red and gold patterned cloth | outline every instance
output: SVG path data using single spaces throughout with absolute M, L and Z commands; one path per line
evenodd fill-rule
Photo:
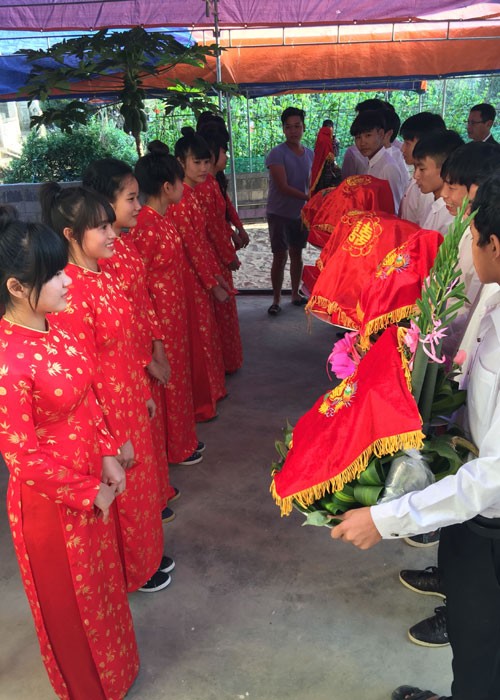
M 101 269 L 109 272 L 120 290 L 130 303 L 132 317 L 131 322 L 133 332 L 130 339 L 137 367 L 144 367 L 144 377 L 147 392 L 152 396 L 158 406 L 155 415 L 151 420 L 151 430 L 160 490 L 160 509 L 165 507 L 169 498 L 175 496 L 175 489 L 170 485 L 166 443 L 166 417 L 156 380 L 147 372 L 146 367 L 152 360 L 153 341 L 163 342 L 164 336 L 159 319 L 154 308 L 148 291 L 146 270 L 142 259 L 130 233 L 123 232 L 115 241 L 114 255 L 100 262 Z
M 360 343 L 363 348 L 368 348 L 370 334 L 377 332 L 412 315 L 415 310 L 416 301 L 421 295 L 423 283 L 434 263 L 435 258 L 443 237 L 439 232 L 428 230 L 418 230 L 399 246 L 391 250 L 379 263 L 375 271 L 368 277 L 360 294 L 357 312 L 360 324 Z
M 133 683 L 139 667 L 136 644 L 116 537 L 113 511 L 108 524 L 99 518 L 93 504 L 101 482 L 102 456 L 116 454 L 117 445 L 106 430 L 103 417 L 91 388 L 94 366 L 91 358 L 84 355 L 79 339 L 57 327 L 57 321 L 52 321 L 48 331 L 42 332 L 16 325 L 2 319 L 0 323 L 0 448 L 10 473 L 7 500 L 9 520 L 22 579 L 33 615 L 43 660 L 55 693 L 64 700 L 84 700 L 91 698 L 121 700 Z
M 366 467 L 372 455 L 381 456 L 394 453 L 400 449 L 421 448 L 423 438 L 422 425 L 417 405 L 411 393 L 411 379 L 401 344 L 402 330 L 393 326 L 388 328 L 362 359 L 354 373 L 335 388 L 318 399 L 314 405 L 298 422 L 293 431 L 292 445 L 282 469 L 274 475 L 271 491 L 284 516 L 291 512 L 294 499 L 302 505 L 307 506 L 327 493 L 342 489 L 345 484 L 358 476 Z
M 131 234 L 145 264 L 147 285 L 155 310 L 163 331 L 165 348 L 171 369 L 171 376 L 167 385 L 163 388 L 165 397 L 167 450 L 169 461 L 175 463 L 183 461 L 195 451 L 198 443 L 196 435 L 195 426 L 186 294 L 184 282 L 187 271 L 187 264 L 179 234 L 170 221 L 148 206 L 144 206 L 139 213 L 136 226 L 132 229 Z
M 205 213 L 207 238 L 221 269 L 222 276 L 230 289 L 234 289 L 234 285 L 232 273 L 228 267 L 235 259 L 236 253 L 232 238 L 232 229 L 226 217 L 227 202 L 222 193 L 215 177 L 209 174 L 206 180 L 195 188 L 195 193 Z M 234 374 L 243 364 L 243 354 L 236 301 L 233 294 L 226 302 L 213 304 L 220 335 L 225 372 Z
M 138 590 L 157 570 L 163 554 L 163 534 L 160 506 L 161 500 L 148 411 L 145 403 L 146 386 L 143 368 L 137 361 L 130 339 L 133 333 L 130 303 L 115 285 L 112 277 L 107 272 L 96 272 L 70 263 L 65 270 L 72 280 L 67 299 L 68 303 L 65 311 L 54 315 L 59 327 L 63 327 L 77 337 L 84 351 L 94 362 L 96 369 L 94 387 L 111 433 L 120 446 L 130 438 L 135 448 L 135 465 L 127 471 L 127 490 L 118 497 L 119 530 L 128 591 Z
M 336 228 L 334 235 L 338 238 L 339 245 L 323 267 L 321 257 L 317 263 L 320 273 L 306 307 L 307 311 L 332 324 L 352 329 L 359 329 L 360 323 L 357 310 L 361 292 L 366 282 L 375 272 L 379 263 L 387 253 L 406 241 L 410 235 L 418 230 L 418 225 L 381 212 L 352 212 L 342 217 L 342 221 Z
M 220 335 L 215 316 L 214 298 L 210 291 L 217 283 L 216 275 L 221 275 L 221 269 L 207 238 L 205 215 L 192 188 L 185 184 L 182 201 L 169 207 L 166 217 L 172 221 L 180 236 L 188 263 L 185 280 L 186 297 L 188 310 L 193 386 L 193 396 L 196 420 L 203 421 L 213 418 L 216 414 L 216 402 L 226 395 L 225 380 L 225 373 Z
M 343 215 L 351 211 L 379 211 L 394 215 L 394 201 L 391 189 L 387 180 L 382 180 L 369 175 L 355 175 L 345 179 L 338 187 L 324 190 L 313 196 L 302 209 L 302 219 L 309 232 L 308 242 L 318 247 L 323 248 Z

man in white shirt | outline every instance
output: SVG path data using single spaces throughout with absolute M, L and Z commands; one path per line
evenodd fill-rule
M 413 158 L 415 162 L 415 179 L 420 190 L 423 194 L 432 193 L 434 198 L 430 211 L 424 221 L 418 221 L 419 225 L 424 229 L 439 231 L 443 235 L 447 235 L 449 226 L 453 222 L 453 217 L 449 212 L 441 195 L 443 187 L 443 181 L 441 177 L 441 167 L 449 155 L 459 146 L 463 144 L 463 140 L 455 131 L 447 130 L 442 132 L 432 133 L 421 139 L 416 144 L 413 150 Z
M 475 354 L 469 373 L 467 401 L 467 415 L 471 438 L 479 450 L 479 456 L 463 465 L 455 475 L 447 477 L 419 492 L 412 492 L 392 501 L 367 508 L 352 510 L 339 518 L 342 522 L 332 530 L 332 537 L 349 542 L 362 549 L 368 549 L 384 538 L 396 538 L 442 528 L 439 549 L 439 566 L 442 576 L 443 592 L 447 598 L 447 627 L 453 654 L 453 679 L 451 700 L 498 700 L 500 686 L 500 482 L 500 292 L 492 297 L 480 327 Z M 473 204 L 477 214 L 471 226 L 474 267 L 482 284 L 500 283 L 500 170 L 496 172 L 480 186 Z M 393 700 L 415 699 L 446 700 L 430 692 L 402 685 L 393 694 Z
M 427 112 L 423 112 L 410 116 L 402 125 L 400 131 L 403 142 L 401 151 L 407 167 L 414 168 L 415 162 L 413 158 L 413 151 L 416 144 L 420 139 L 433 132 L 442 131 L 446 129 L 445 123 L 440 115 Z M 408 220 L 421 225 L 428 215 L 435 197 L 432 192 L 422 194 L 413 176 L 407 187 L 401 202 L 399 213 L 400 218 Z
M 404 186 L 401 180 L 401 175 L 396 163 L 390 154 L 389 150 L 384 147 L 385 122 L 382 110 L 368 110 L 359 113 L 351 126 L 350 132 L 355 140 L 355 144 L 361 155 L 368 159 L 368 168 L 366 173 L 380 179 L 388 180 L 394 198 L 395 212 L 399 210 L 399 204 L 404 191 Z

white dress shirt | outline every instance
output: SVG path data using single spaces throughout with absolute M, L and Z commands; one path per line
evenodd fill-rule
M 359 150 L 355 145 L 352 145 L 347 148 L 345 152 L 341 170 L 341 176 L 343 180 L 350 176 L 355 175 L 366 174 L 368 167 L 368 158 L 362 155 Z
M 433 193 L 422 194 L 414 178 L 412 177 L 402 198 L 399 213 L 400 218 L 411 221 L 421 226 L 426 219 L 430 212 L 434 199 Z
M 452 214 L 447 210 L 446 205 L 442 197 L 439 197 L 432 203 L 430 211 L 423 223 L 419 223 L 423 229 L 439 231 L 444 236 L 448 233 L 448 229 L 454 218 Z
M 407 184 L 402 182 L 401 173 L 395 161 L 390 153 L 390 149 L 386 149 L 382 147 L 369 161 L 367 174 L 371 175 L 380 179 L 384 179 L 388 181 L 394 198 L 394 209 L 397 213 L 399 206 Z
M 449 476 L 420 491 L 410 493 L 392 501 L 371 507 L 371 512 L 375 525 L 383 538 L 393 538 L 425 533 L 441 527 L 464 522 L 480 514 L 488 518 L 500 518 L 500 291 L 489 299 L 487 312 L 482 320 L 469 375 L 467 402 L 467 416 L 472 439 L 479 449 L 479 457 L 464 464 L 454 476 Z
M 393 143 L 388 150 L 390 154 L 394 160 L 398 168 L 400 173 L 403 192 L 407 189 L 410 179 L 410 174 L 402 153 L 401 149 Z

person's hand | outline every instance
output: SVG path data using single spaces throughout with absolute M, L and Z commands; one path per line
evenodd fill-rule
M 224 278 L 222 275 L 215 275 L 215 277 L 218 283 L 222 288 L 228 292 L 230 292 L 231 288 L 229 284 Z
M 170 367 L 165 357 L 166 365 L 161 365 L 157 360 L 153 358 L 150 363 L 146 367 L 148 373 L 161 384 L 163 385 L 167 384 L 170 377 Z
M 249 236 L 245 229 L 241 228 L 238 232 L 239 234 L 241 245 L 244 249 L 248 246 L 249 242 Z
M 115 499 L 114 487 L 108 485 L 102 482 L 100 485 L 99 491 L 94 501 L 94 506 L 102 513 L 103 521 L 106 525 L 109 520 L 109 511 L 110 507 Z
M 217 302 L 223 303 L 227 301 L 229 297 L 228 292 L 223 288 L 219 285 L 217 285 L 211 289 L 211 290 Z
M 151 398 L 146 401 L 146 405 L 148 410 L 148 412 L 150 419 L 154 418 L 156 414 L 156 404 L 152 398 Z
M 228 266 L 228 269 L 232 271 L 236 271 L 241 267 L 241 263 L 239 260 L 237 255 L 235 255 L 235 257 Z
M 237 251 L 243 248 L 243 243 L 238 233 L 234 232 L 233 232 L 232 236 L 232 240 L 235 248 Z
M 350 510 L 342 515 L 332 517 L 336 520 L 342 521 L 331 530 L 331 537 L 334 539 L 340 539 L 353 545 L 363 550 L 368 549 L 377 544 L 382 538 L 375 525 L 369 507 Z
M 133 466 L 135 457 L 134 448 L 132 443 L 130 439 L 129 439 L 120 447 L 117 459 L 123 468 L 127 469 Z
M 126 482 L 126 475 L 125 471 L 117 459 L 112 456 L 106 456 L 102 458 L 102 469 L 101 478 L 103 483 L 113 488 L 117 496 L 125 490 Z

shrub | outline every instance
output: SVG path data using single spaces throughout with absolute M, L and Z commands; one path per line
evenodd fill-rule
M 96 159 L 112 156 L 123 160 L 133 166 L 137 158 L 133 140 L 116 127 L 104 126 L 97 120 L 88 126 L 75 128 L 72 134 L 64 134 L 58 130 L 48 132 L 45 137 L 32 130 L 24 144 L 20 158 L 14 161 L 3 171 L 3 181 L 8 184 L 23 182 L 42 182 L 50 180 L 63 181 L 79 180 L 83 171 L 89 163 Z

